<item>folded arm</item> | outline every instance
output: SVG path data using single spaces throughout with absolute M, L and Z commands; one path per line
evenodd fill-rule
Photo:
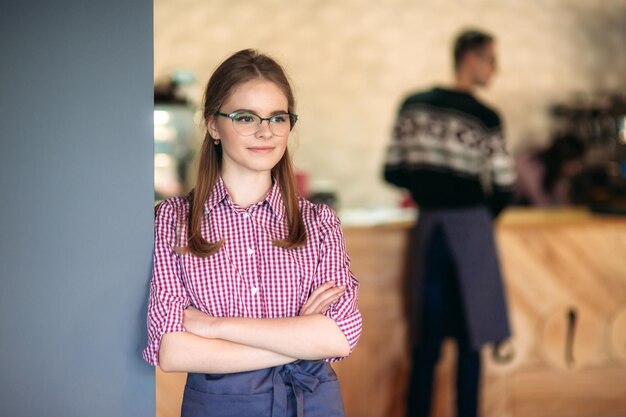
M 280 354 L 304 359 L 313 360 L 347 356 L 350 352 L 350 346 L 346 337 L 333 320 L 321 314 L 303 316 L 271 319 L 231 318 L 219 319 L 215 327 L 216 335 L 224 339 L 272 351 Z
M 345 356 L 350 349 L 347 340 L 334 321 L 322 315 L 344 292 L 343 288 L 334 286 L 332 281 L 321 286 L 313 292 L 297 317 L 273 319 L 219 318 L 212 317 L 192 307 L 188 307 L 184 313 L 184 323 L 186 332 L 167 333 L 162 337 L 159 350 L 159 363 L 162 371 L 169 372 L 229 373 L 255 370 L 290 363 L 297 359 L 320 359 L 335 356 Z
M 159 367 L 165 372 L 225 373 L 230 373 L 256 370 L 284 364 L 295 361 L 295 357 L 290 357 L 266 350 L 218 339 L 207 339 L 188 332 L 175 332 L 163 335 L 159 351 Z
M 208 339 L 219 339 L 251 347 L 270 351 L 286 357 L 314 360 L 348 355 L 350 351 L 350 346 L 344 334 L 334 321 L 324 315 L 332 303 L 336 302 L 345 291 L 343 287 L 334 285 L 334 281 L 328 281 L 313 291 L 297 317 L 271 318 L 212 317 L 192 307 L 186 309 L 184 315 L 184 324 L 187 331 Z

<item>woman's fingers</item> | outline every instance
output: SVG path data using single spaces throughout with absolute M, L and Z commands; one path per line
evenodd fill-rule
M 334 285 L 334 281 L 330 281 L 321 285 L 312 292 L 307 300 L 301 309 L 300 314 L 301 315 L 314 314 L 314 309 L 318 306 L 319 302 L 318 298 L 320 294 L 327 290 L 331 289 Z
M 334 287 L 334 288 L 326 290 L 317 297 L 318 304 L 317 305 L 317 310 L 323 310 L 320 312 L 325 312 L 328 307 L 333 303 L 338 300 L 345 291 L 343 287 Z
M 345 288 L 341 286 L 334 286 L 334 281 L 329 281 L 319 286 L 317 289 L 312 292 L 307 301 L 301 310 L 300 315 L 323 313 L 329 308 L 331 304 L 335 302 L 343 295 Z

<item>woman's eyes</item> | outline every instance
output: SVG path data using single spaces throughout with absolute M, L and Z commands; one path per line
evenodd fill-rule
M 247 114 L 243 114 L 239 115 L 236 115 L 234 119 L 236 122 L 243 123 L 252 123 L 255 121 L 255 117 L 253 115 Z
M 238 123 L 246 124 L 251 123 L 259 123 L 261 118 L 253 114 L 238 114 L 234 116 L 233 120 Z M 276 115 L 270 118 L 270 122 L 278 124 L 287 123 L 289 122 L 289 114 L 279 114 L 281 115 Z
M 289 121 L 289 119 L 288 115 L 284 114 L 286 115 L 280 115 L 274 116 L 271 118 L 271 122 L 274 123 L 284 123 Z

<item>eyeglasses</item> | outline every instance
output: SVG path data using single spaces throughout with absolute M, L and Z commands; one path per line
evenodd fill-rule
M 265 120 L 267 120 L 271 132 L 277 136 L 284 136 L 288 135 L 298 119 L 298 115 L 286 112 L 274 115 L 270 117 L 264 118 L 250 112 L 240 111 L 239 111 L 228 114 L 220 112 L 215 112 L 214 115 L 226 117 L 231 119 L 234 129 L 240 134 L 246 136 L 255 134 L 260 129 L 261 123 Z

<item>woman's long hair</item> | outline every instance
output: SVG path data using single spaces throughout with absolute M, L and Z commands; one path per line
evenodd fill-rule
M 295 114 L 295 100 L 290 84 L 282 68 L 275 60 L 252 49 L 246 49 L 235 53 L 227 59 L 215 70 L 208 83 L 204 94 L 203 115 L 205 126 L 238 85 L 254 79 L 263 79 L 274 83 L 282 90 L 288 101 L 288 111 Z M 207 130 L 201 150 L 195 188 L 190 193 L 190 211 L 188 221 L 188 235 L 187 246 L 178 250 L 184 252 L 189 252 L 196 256 L 207 257 L 218 251 L 224 241 L 209 242 L 201 235 L 201 228 L 204 216 L 204 206 L 220 175 L 223 159 L 221 146 L 214 144 L 214 139 Z M 273 245 L 288 249 L 299 247 L 305 244 L 307 239 L 305 227 L 299 208 L 293 164 L 286 148 L 284 155 L 272 170 L 272 175 L 278 182 L 285 207 L 285 215 L 288 228 L 286 239 L 274 240 Z

